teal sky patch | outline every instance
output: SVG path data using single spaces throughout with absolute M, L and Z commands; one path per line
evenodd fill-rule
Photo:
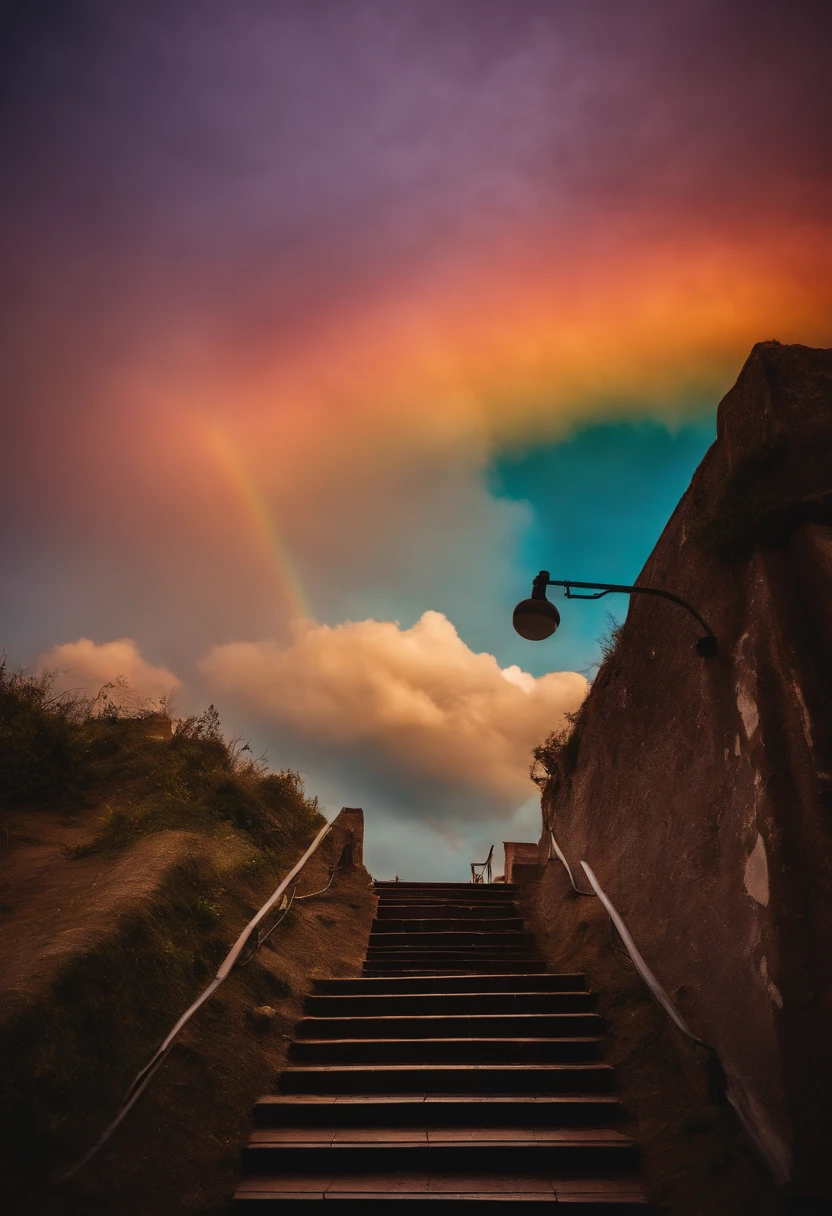
M 569 441 L 496 460 L 490 472 L 491 493 L 530 504 L 533 520 L 522 541 L 522 563 L 528 571 L 528 586 L 517 590 L 528 595 L 533 576 L 541 567 L 549 570 L 552 578 L 583 581 L 633 583 L 716 433 L 714 415 L 671 431 L 654 421 L 598 425 L 579 431 Z M 627 615 L 628 597 L 612 594 L 597 602 L 562 602 L 560 589 L 551 588 L 550 595 L 562 612 L 562 625 L 554 639 L 542 644 L 526 643 L 522 665 L 535 674 L 557 669 L 590 670 L 599 657 L 598 639 L 604 631 L 608 611 L 620 621 Z

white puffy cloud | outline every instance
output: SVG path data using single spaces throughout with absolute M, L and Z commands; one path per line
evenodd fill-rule
M 587 681 L 575 672 L 556 672 L 536 678 L 514 666 L 502 670 L 494 656 L 469 650 L 445 615 L 429 610 L 408 630 L 396 623 L 368 620 L 333 627 L 304 622 L 294 625 L 292 642 L 285 647 L 273 641 L 216 645 L 198 665 L 216 697 L 237 702 L 246 712 L 288 730 L 295 736 L 344 753 L 359 749 L 364 763 L 389 773 L 395 767 L 405 782 L 409 775 L 436 789 L 444 784 L 484 794 L 508 816 L 529 797 L 528 770 L 531 750 L 587 693 Z
M 141 702 L 147 699 L 156 700 L 161 694 L 175 692 L 182 687 L 181 680 L 164 666 L 155 666 L 145 661 L 135 641 L 125 638 L 103 643 L 97 643 L 87 638 L 81 638 L 74 642 L 56 645 L 38 658 L 37 667 L 39 671 L 54 670 L 58 673 L 56 683 L 58 689 L 77 689 L 86 694 L 95 696 L 104 684 L 122 680 L 129 690 L 126 694 Z

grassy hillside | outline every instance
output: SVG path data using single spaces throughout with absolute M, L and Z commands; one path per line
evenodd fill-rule
M 0 1044 L 5 1080 L 0 1103 L 0 1132 L 12 1184 L 26 1186 L 33 1172 L 65 1164 L 93 1141 L 116 1108 L 123 1088 L 175 1019 L 203 987 L 245 923 L 324 823 L 315 798 L 307 797 L 298 774 L 288 769 L 270 774 L 239 741 L 225 739 L 216 708 L 175 722 L 170 739 L 152 738 L 153 716 L 148 706 L 125 707 L 124 697 L 57 695 L 52 678 L 11 672 L 2 664 L 0 672 Z M 257 957 L 245 971 L 239 1001 L 272 1004 L 288 998 L 286 980 Z M 280 933 L 292 932 L 292 913 Z
M 246 744 L 224 738 L 219 714 L 212 705 L 200 715 L 177 720 L 169 742 L 150 737 L 147 729 L 155 714 L 147 706 L 125 706 L 125 696 L 109 697 L 110 685 L 96 698 L 54 693 L 54 675 L 33 676 L 11 671 L 0 664 L 0 815 L 6 820 L 8 838 L 14 834 L 14 817 L 42 809 L 98 809 L 100 826 L 95 838 L 81 846 L 78 855 L 122 847 L 148 833 L 168 829 L 190 829 L 213 835 L 231 831 L 241 833 L 260 849 L 279 851 L 309 837 L 324 823 L 315 798 L 307 798 L 299 775 L 290 769 L 268 774 L 263 763 L 251 758 Z

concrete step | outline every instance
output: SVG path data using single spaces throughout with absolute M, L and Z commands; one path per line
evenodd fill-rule
M 305 1017 L 295 1028 L 295 1037 L 301 1039 L 338 1039 L 377 1038 L 386 1040 L 397 1039 L 486 1037 L 515 1038 L 534 1038 L 600 1034 L 602 1026 L 600 1016 L 590 1012 L 571 1012 L 519 1014 L 515 1013 L 497 1014 L 479 1012 L 465 1016 L 443 1014 L 396 1016 Z
M 420 914 L 425 911 L 430 914 L 454 916 L 459 909 L 464 916 L 469 909 L 471 915 L 487 917 L 516 916 L 521 915 L 513 899 L 507 900 L 492 899 L 472 902 L 457 900 L 415 899 L 411 897 L 406 899 L 379 900 L 376 906 L 376 918 L 380 919 L 390 916 L 401 915 L 403 911 L 411 910 L 410 917 L 418 920 Z
M 365 965 L 362 969 L 362 975 L 368 978 L 416 978 L 429 977 L 438 973 L 436 969 L 411 968 Z M 491 963 L 489 969 L 494 970 L 500 969 L 503 975 L 527 973 L 533 970 L 534 964 L 525 959 L 518 964 L 500 964 L 499 961 Z M 446 966 L 439 974 L 469 976 L 473 977 L 480 974 L 480 968 L 474 965 L 466 969 L 457 964 Z M 545 964 L 540 963 L 540 972 L 545 972 Z
M 380 903 L 376 909 L 376 918 L 373 926 L 400 921 L 409 924 L 437 921 L 441 924 L 451 918 L 455 921 L 494 921 L 495 927 L 503 922 L 523 924 L 523 920 L 513 903 L 491 903 L 486 907 L 469 903 Z
M 611 1129 L 499 1128 L 391 1129 L 387 1128 L 345 1129 L 337 1127 L 304 1129 L 268 1128 L 254 1130 L 244 1154 L 244 1167 L 249 1174 L 354 1174 L 358 1173 L 429 1172 L 536 1175 L 544 1173 L 620 1175 L 629 1172 L 636 1163 L 635 1145 L 624 1135 Z
M 431 951 L 401 948 L 377 948 L 370 951 L 362 966 L 377 968 L 381 966 L 409 970 L 416 969 L 429 972 L 431 960 L 436 962 L 436 972 L 444 971 L 458 962 L 461 970 L 475 970 L 481 975 L 485 963 L 499 963 L 501 971 L 504 963 L 509 963 L 519 971 L 524 960 L 534 965 L 530 970 L 534 970 L 544 962 L 529 950 L 518 950 L 507 948 L 492 948 L 480 950 L 474 947 L 467 949 L 441 950 L 437 948 Z
M 568 992 L 585 991 L 587 987 L 585 976 L 579 973 L 545 973 L 516 974 L 509 976 L 502 973 L 482 973 L 458 976 L 427 973 L 423 976 L 412 978 L 407 977 L 371 978 L 363 977 L 337 978 L 324 978 L 312 980 L 315 994 L 338 995 L 378 995 L 425 994 L 434 995 L 476 993 L 509 992 L 513 993 Z
M 521 948 L 528 952 L 534 952 L 534 940 L 531 934 L 523 931 L 522 927 L 500 930 L 469 926 L 461 928 L 435 930 L 422 928 L 399 931 L 386 928 L 374 928 L 370 934 L 368 952 L 381 948 L 404 948 L 411 950 L 477 948 L 493 947 L 500 949 L 506 947 Z
M 476 962 L 485 961 L 491 958 L 518 957 L 537 958 L 537 952 L 529 942 L 521 940 L 516 942 L 508 941 L 497 944 L 467 945 L 455 945 L 451 942 L 446 946 L 435 945 L 431 947 L 424 947 L 418 943 L 418 935 L 413 935 L 416 939 L 412 945 L 405 944 L 393 945 L 369 945 L 366 954 L 366 961 L 379 958 L 390 959 L 397 957 L 405 959 L 417 958 L 428 962 L 432 959 L 440 960 L 444 963 L 448 958 L 459 957 L 467 961 Z
M 365 972 L 369 969 L 397 970 L 404 972 L 417 970 L 426 974 L 452 971 L 455 966 L 461 971 L 474 972 L 481 974 L 486 971 L 504 972 L 507 968 L 521 974 L 528 963 L 528 973 L 547 970 L 545 961 L 526 953 L 509 950 L 475 952 L 473 947 L 470 952 L 433 950 L 429 952 L 398 950 L 378 950 L 368 955 L 362 967 Z
M 395 916 L 412 919 L 457 916 L 477 918 L 494 918 L 517 917 L 521 914 L 514 901 L 489 901 L 472 904 L 454 901 L 412 900 L 378 901 L 375 912 L 375 919 L 380 920 Z
M 495 918 L 516 917 L 522 915 L 513 900 L 492 900 L 469 903 L 458 901 L 414 900 L 382 900 L 377 903 L 374 919 L 379 920 L 397 916 L 407 919 L 415 919 L 439 917 L 452 918 L 458 915 L 476 918 Z
M 537 965 L 543 961 L 532 948 L 507 946 L 442 948 L 436 947 L 431 950 L 423 950 L 417 947 L 368 947 L 365 963 L 371 966 L 386 965 L 397 965 L 407 969 L 417 968 L 429 972 L 431 960 L 436 960 L 436 971 L 447 970 L 448 965 L 458 961 L 465 970 L 476 968 L 480 974 L 485 972 L 485 964 L 491 961 L 515 963 L 527 959 Z
M 395 903 L 408 901 L 437 904 L 459 902 L 473 905 L 504 904 L 513 905 L 516 897 L 513 889 L 505 890 L 501 886 L 488 888 L 467 887 L 441 890 L 417 889 L 400 889 L 395 891 L 387 890 L 375 892 L 380 904 L 389 905 Z
M 513 886 L 476 886 L 466 883 L 377 883 L 378 904 L 361 977 L 316 980 L 289 1050 L 290 1063 L 279 1077 L 280 1092 L 261 1099 L 255 1110 L 256 1129 L 244 1157 L 246 1176 L 235 1196 L 235 1208 L 285 1213 L 325 1204 L 346 1213 L 387 1212 L 392 1202 L 406 1199 L 410 1216 L 462 1204 L 478 1216 L 523 1203 L 523 1212 L 552 1206 L 579 1208 L 582 1216 L 650 1210 L 630 1175 L 637 1159 L 634 1144 L 609 1125 L 622 1117 L 613 1069 L 600 1059 L 601 1027 L 584 975 L 549 973 L 516 907 Z M 517 871 L 527 881 L 534 866 Z
M 404 966 L 400 964 L 377 964 L 373 962 L 363 965 L 361 974 L 367 978 L 429 978 L 436 975 L 461 976 L 469 976 L 473 978 L 481 974 L 481 969 L 475 965 L 466 967 L 458 962 L 449 963 L 443 968 L 425 968 L 418 965 Z M 545 973 L 546 963 L 531 960 L 521 959 L 515 961 L 489 960 L 489 971 L 498 972 L 504 975 L 529 974 L 537 968 L 540 973 Z
M 418 953 L 409 955 L 405 953 L 376 954 L 362 963 L 362 974 L 379 970 L 404 974 L 416 971 L 428 976 L 432 973 L 453 975 L 456 968 L 459 973 L 482 974 L 483 967 L 479 958 L 470 959 L 460 956 L 459 952 L 433 953 L 435 964 L 432 968 Z M 489 955 L 485 961 L 490 971 L 505 973 L 507 969 L 516 974 L 529 974 L 546 970 L 546 962 L 528 955 L 502 952 Z
M 290 1044 L 289 1057 L 293 1062 L 322 1065 L 331 1064 L 428 1064 L 557 1063 L 573 1061 L 593 1061 L 599 1058 L 600 1039 L 596 1036 L 565 1036 L 558 1038 L 518 1038 L 514 1037 L 383 1039 L 352 1038 L 348 1039 L 296 1039 Z
M 426 1172 L 419 1174 L 369 1174 L 330 1176 L 256 1175 L 241 1182 L 234 1196 L 234 1209 L 245 1209 L 257 1203 L 258 1211 L 286 1216 L 296 1204 L 298 1208 L 325 1204 L 327 1213 L 334 1209 L 346 1216 L 361 1216 L 366 1210 L 379 1211 L 397 1201 L 406 1201 L 409 1216 L 438 1211 L 437 1205 L 464 1205 L 479 1216 L 506 1216 L 512 1204 L 523 1203 L 522 1212 L 529 1216 L 536 1211 L 550 1211 L 556 1203 L 560 1211 L 573 1209 L 577 1216 L 642 1216 L 650 1207 L 635 1183 L 628 1178 L 618 1179 L 508 1175 L 466 1177 L 450 1173 L 445 1175 Z
M 296 1065 L 285 1069 L 280 1076 L 281 1093 L 360 1094 L 380 1093 L 393 1094 L 421 1093 L 446 1094 L 488 1093 L 492 1094 L 557 1093 L 584 1094 L 613 1092 L 615 1088 L 614 1070 L 608 1065 L 598 1062 L 581 1063 L 461 1064 L 413 1064 Z
M 618 1096 L 606 1093 L 579 1095 L 501 1095 L 475 1094 L 456 1096 L 417 1093 L 412 1095 L 360 1094 L 331 1095 L 305 1094 L 269 1095 L 262 1097 L 254 1107 L 254 1122 L 259 1127 L 287 1126 L 293 1128 L 332 1126 L 336 1121 L 340 1127 L 373 1126 L 430 1128 L 455 1126 L 502 1127 L 588 1126 L 615 1123 L 621 1119 L 623 1112 Z
M 530 954 L 538 954 L 532 935 L 524 931 L 481 930 L 475 926 L 459 930 L 434 932 L 429 929 L 407 933 L 380 930 L 371 934 L 368 940 L 368 952 L 380 949 L 396 949 L 408 951 L 418 950 L 427 953 L 438 951 L 456 950 L 467 952 L 471 950 L 482 951 L 501 950 L 508 948 L 515 950 L 521 949 Z
M 337 995 L 310 995 L 305 1000 L 305 1012 L 310 1018 L 372 1018 L 482 1015 L 578 1014 L 591 1012 L 594 1006 L 594 995 L 584 991 L 573 992 L 549 991 L 519 993 L 507 992 L 423 994 Z
M 466 919 L 503 919 L 520 917 L 521 913 L 513 901 L 485 901 L 475 904 L 466 904 L 455 902 L 422 901 L 422 902 L 381 901 L 377 904 L 375 919 L 376 923 L 391 918 L 414 920 L 427 919 L 452 919 L 459 917 Z
M 373 887 L 375 892 L 387 895 L 404 891 L 423 891 L 433 894 L 440 892 L 464 893 L 479 897 L 512 893 L 516 890 L 513 884 L 476 884 L 468 882 L 399 882 L 375 881 Z
M 427 918 L 422 921 L 397 917 L 390 917 L 372 922 L 371 937 L 391 933 L 421 934 L 426 933 L 525 933 L 525 923 L 522 917 L 514 916 L 495 917 L 491 916 L 481 917 L 440 917 Z
M 397 969 L 368 967 L 364 964 L 361 978 L 378 981 L 384 984 L 394 981 L 415 981 L 417 988 L 421 983 L 445 979 L 461 981 L 467 979 L 477 982 L 483 973 L 477 968 L 446 967 L 442 970 L 414 968 L 408 969 Z M 509 987 L 513 978 L 526 978 L 534 974 L 544 977 L 548 974 L 543 963 L 526 968 L 500 963 L 488 969 L 495 982 L 500 978 L 504 979 Z
M 506 950 L 471 953 L 462 950 L 424 952 L 400 949 L 375 951 L 365 959 L 362 968 L 385 968 L 406 971 L 417 970 L 430 974 L 430 960 L 435 961 L 435 973 L 446 972 L 457 963 L 461 971 L 473 971 L 482 975 L 485 964 L 498 964 L 495 970 L 504 971 L 504 964 L 509 964 L 517 972 L 522 972 L 523 962 L 530 963 L 529 973 L 547 965 L 544 961 L 527 952 Z
M 600 1023 L 583 975 L 549 973 L 517 911 L 512 890 L 457 884 L 376 884 L 379 901 L 361 977 L 316 980 L 290 1048 L 290 1064 L 279 1077 L 280 1092 L 259 1101 L 255 1113 L 256 1129 L 244 1157 L 246 1176 L 235 1196 L 235 1207 L 286 1213 L 325 1203 L 347 1213 L 385 1212 L 395 1200 L 407 1200 L 410 1215 L 462 1204 L 478 1216 L 523 1203 L 523 1211 L 560 1206 L 580 1208 L 581 1215 L 649 1210 L 630 1174 L 637 1158 L 633 1143 L 610 1126 L 622 1116 L 613 1069 L 600 1059 Z

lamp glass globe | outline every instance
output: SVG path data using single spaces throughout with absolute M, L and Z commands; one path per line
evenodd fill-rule
M 514 610 L 513 617 L 514 629 L 525 639 L 534 641 L 543 640 L 553 635 L 560 622 L 560 615 L 556 607 L 547 600 L 531 598 L 520 602 Z

